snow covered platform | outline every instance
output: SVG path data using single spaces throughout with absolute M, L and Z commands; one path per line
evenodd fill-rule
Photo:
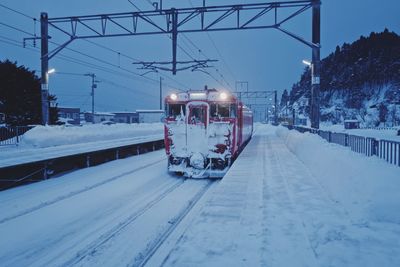
M 156 141 L 164 139 L 162 123 L 126 124 L 125 123 L 111 125 L 91 124 L 80 127 L 50 126 L 37 126 L 23 135 L 21 143 L 17 146 L 0 147 L 0 168 L 24 164 L 41 161 L 84 153 L 89 153 L 102 150 Z
M 382 160 L 364 157 L 337 145 L 327 143 L 319 137 L 308 134 L 302 134 L 282 128 L 261 125 L 247 146 L 218 186 L 208 193 L 199 211 L 173 246 L 167 256 L 162 262 L 163 266 L 397 266 L 400 262 L 400 200 L 400 179 L 398 167 L 388 165 Z
M 138 137 L 107 141 L 98 141 L 90 143 L 65 145 L 41 148 L 26 148 L 22 147 L 2 148 L 0 155 L 0 168 L 31 163 L 36 162 L 49 160 L 54 158 L 58 158 L 70 156 L 78 154 L 96 152 L 96 151 L 109 149 L 126 146 L 163 140 L 163 135 L 161 134 Z

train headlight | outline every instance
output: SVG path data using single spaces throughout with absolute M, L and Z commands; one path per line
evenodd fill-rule
M 178 96 L 177 95 L 173 93 L 173 94 L 170 95 L 171 100 L 175 101 L 176 99 L 177 101 Z
M 223 92 L 221 93 L 220 94 L 220 99 L 222 100 L 226 100 L 228 97 L 227 93 Z

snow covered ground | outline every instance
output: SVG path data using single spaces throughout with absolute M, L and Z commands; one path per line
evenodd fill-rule
M 377 158 L 360 155 L 338 145 L 328 143 L 318 136 L 265 125 L 258 125 L 254 137 L 222 180 L 189 180 L 169 175 L 166 171 L 166 160 L 163 150 L 76 171 L 58 178 L 0 192 L 0 266 L 137 266 L 144 262 L 151 266 L 400 266 L 400 169 Z
M 85 125 L 81 127 L 49 126 L 38 126 L 23 135 L 21 143 L 17 146 L 10 146 L 0 147 L 0 167 L 3 167 L 51 158 L 71 155 L 79 153 L 88 152 L 120 146 L 134 144 L 163 139 L 163 123 L 143 123 L 141 124 L 122 124 L 102 125 L 98 124 L 90 125 Z
M 400 169 L 379 159 L 364 157 L 335 144 L 329 144 L 317 136 L 309 134 L 302 134 L 282 128 L 259 126 L 254 137 L 204 206 L 197 217 L 175 246 L 164 264 L 168 266 L 400 266 L 400 197 Z
M 53 179 L 0 192 L 0 266 L 120 266 L 137 265 L 161 235 L 174 224 L 174 220 L 190 205 L 196 195 L 209 186 L 210 180 L 187 180 L 166 174 L 166 160 L 163 150 L 146 154 L 112 162 L 98 166 L 84 169 Z
M 22 141 L 19 146 L 26 147 L 33 147 L 40 148 L 64 145 L 88 143 L 100 141 L 124 139 L 128 138 L 158 134 L 162 134 L 163 130 L 163 123 L 152 123 L 130 124 L 121 123 L 119 124 L 104 125 L 100 124 L 89 124 L 79 127 L 51 126 L 37 126 L 23 135 Z

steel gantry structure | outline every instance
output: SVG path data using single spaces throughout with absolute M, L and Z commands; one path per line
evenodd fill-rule
M 278 123 L 278 116 L 277 109 L 278 111 L 277 91 L 275 90 L 273 91 L 249 91 L 235 92 L 235 93 L 240 100 L 254 111 L 255 111 L 254 107 L 260 107 L 260 106 L 265 108 L 266 116 L 270 116 L 267 112 L 267 107 L 271 104 L 268 100 L 272 101 L 273 98 L 274 103 L 273 107 L 274 115 L 274 124 L 277 125 Z M 244 99 L 249 100 L 253 99 L 254 100 L 261 99 L 265 100 L 265 103 L 251 103 L 247 101 Z
M 172 73 L 177 74 L 177 51 L 178 33 L 187 33 L 238 30 L 263 29 L 276 29 L 308 46 L 312 49 L 312 94 L 311 107 L 312 127 L 319 128 L 319 92 L 320 70 L 320 0 L 299 0 L 291 1 L 213 6 L 205 6 L 205 0 L 201 7 L 160 9 L 151 11 L 141 11 L 120 13 L 49 18 L 47 13 L 41 13 L 41 36 L 42 106 L 43 123 L 48 123 L 48 105 L 46 100 L 48 93 L 48 80 L 47 73 L 49 60 L 74 40 L 107 37 L 114 37 L 143 35 L 170 34 L 172 42 Z M 284 24 L 312 7 L 312 40 L 309 41 L 283 28 Z M 49 26 L 65 34 L 68 38 L 65 42 L 51 51 L 48 50 Z M 267 19 L 267 14 L 272 15 L 272 19 Z M 281 10 L 285 10 L 289 13 L 282 14 Z

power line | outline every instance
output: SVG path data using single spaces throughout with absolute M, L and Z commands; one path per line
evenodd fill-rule
M 132 77 L 128 76 L 116 71 L 81 60 L 64 55 L 59 54 L 55 57 L 63 60 L 88 67 L 103 71 L 128 78 L 133 79 Z M 127 69 L 100 59 L 82 52 L 69 48 L 65 49 L 79 54 L 100 62 L 125 71 L 129 73 L 133 74 L 141 78 L 158 84 L 158 80 L 143 76 L 138 73 L 132 71 Z M 86 40 L 88 42 L 92 44 L 102 48 L 119 54 L 125 57 L 133 60 L 138 61 L 138 60 L 134 58 L 122 53 L 112 49 L 96 43 L 92 41 Z M 0 24 L 16 31 L 26 34 L 30 36 L 35 36 L 35 35 L 24 30 L 10 25 L 2 22 Z M 188 86 L 172 78 L 165 76 L 168 79 L 182 86 L 187 87 Z M 3 40 L 3 42 L 12 45 L 16 44 L 9 42 Z M 61 44 L 51 41 L 49 42 L 59 46 Z M 31 51 L 39 52 L 39 51 L 31 49 L 25 48 Z M 11 41 L 19 43 L 16 39 Z M 165 84 L 171 87 L 175 87 L 168 84 Z M 30 46 L 34 48 L 36 47 Z
M 209 33 L 210 32 L 206 32 L 208 37 L 211 42 L 211 43 L 214 47 L 218 55 L 220 56 L 223 63 L 234 80 L 237 80 L 235 75 L 231 70 L 227 63 L 222 55 L 222 54 L 216 45 L 214 41 Z M 194 8 L 193 2 L 190 0 L 188 0 L 191 6 L 192 7 Z M 228 82 L 227 84 L 229 84 Z
M 2 4 L 0 4 L 0 7 L 2 7 L 11 11 L 18 14 L 30 19 L 31 19 L 35 21 L 37 20 L 37 19 L 24 13 L 9 7 Z
M 69 48 L 67 48 L 65 49 L 79 54 L 108 65 L 112 66 L 130 73 L 135 75 L 143 79 L 146 79 L 158 84 L 158 80 L 143 76 L 138 73 L 134 72 L 124 68 L 122 68 L 119 66 L 100 59 L 82 52 Z M 24 30 L 7 24 L 2 22 L 0 22 L 0 25 L 3 25 L 14 30 L 18 31 L 31 36 L 35 36 L 34 35 Z M 62 45 L 60 44 L 52 41 L 48 41 L 56 45 Z M 62 55 L 56 55 L 59 57 Z M 93 43 L 95 42 L 90 42 L 90 41 L 88 42 Z M 74 59 L 72 60 L 76 60 L 78 59 Z M 98 46 L 102 47 L 101 45 Z
M 134 61 L 140 62 L 142 60 L 137 59 L 125 54 L 110 48 L 100 44 L 94 42 L 86 39 L 82 39 L 82 40 L 87 42 L 104 49 L 115 53 L 119 55 L 123 56 Z
M 0 25 L 2 25 L 12 29 L 23 33 L 31 36 L 34 36 L 34 34 L 32 34 L 26 31 L 16 27 L 10 25 L 2 22 L 0 22 Z
M 199 47 L 194 44 L 186 35 L 182 33 L 181 35 L 190 43 L 196 48 L 198 52 L 204 56 L 206 60 L 208 58 L 202 51 Z M 177 43 L 177 47 L 182 51 L 190 58 L 195 61 L 196 59 L 181 46 L 178 44 Z M 205 71 L 202 71 L 207 74 L 212 78 L 218 83 L 224 86 L 221 82 L 212 75 L 209 73 Z M 219 73 L 217 73 L 221 75 L 220 76 L 226 83 L 231 89 L 233 92 L 233 90 L 229 83 L 225 80 L 224 76 Z M 131 4 L 135 6 L 138 10 L 142 12 L 142 10 L 140 9 L 129 0 L 127 1 L 131 3 Z M 154 5 L 148 0 L 146 1 L 152 6 Z M 168 35 L 169 38 L 172 39 L 171 36 Z M 193 4 L 190 2 L 192 5 L 193 8 Z M 150 20 L 151 22 L 151 19 Z M 221 57 L 221 54 L 220 55 Z

